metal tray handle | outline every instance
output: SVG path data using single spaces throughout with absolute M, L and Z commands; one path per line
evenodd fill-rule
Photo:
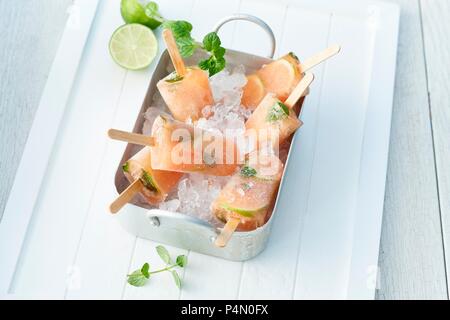
M 271 43 L 271 51 L 268 57 L 273 59 L 275 53 L 276 47 L 276 41 L 275 36 L 272 30 L 268 24 L 261 19 L 255 16 L 247 14 L 233 14 L 235 15 L 228 16 L 224 18 L 216 25 L 214 29 L 217 34 L 222 26 L 229 22 L 238 20 L 251 22 L 259 26 L 269 35 Z

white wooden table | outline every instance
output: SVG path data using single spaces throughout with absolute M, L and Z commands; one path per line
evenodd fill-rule
M 449 199 L 450 183 L 448 164 L 450 149 L 450 114 L 448 101 L 450 89 L 450 69 L 447 61 L 450 50 L 450 26 L 444 22 L 450 18 L 450 3 L 445 0 L 422 1 L 404 0 L 395 0 L 402 8 L 395 100 L 392 124 L 391 143 L 379 266 L 380 270 L 378 297 L 382 299 L 399 298 L 448 298 L 447 288 L 445 251 L 449 252 L 445 245 L 450 238 L 450 203 Z M 0 68 L 2 77 L 0 84 L 0 146 L 1 150 L 0 175 L 0 212 L 3 212 L 22 151 L 61 33 L 71 1 L 31 0 L 26 4 L 0 2 L 0 12 L 3 18 L 0 22 L 1 29 L 7 36 L 0 48 Z M 150 288 L 138 291 L 126 289 L 125 297 L 153 296 Z M 144 245 L 135 247 L 135 256 L 150 249 Z M 193 279 L 193 273 L 188 283 L 194 283 L 202 279 Z M 174 292 L 168 291 L 167 297 L 175 297 Z M 150 260 L 155 260 L 149 254 L 145 254 Z

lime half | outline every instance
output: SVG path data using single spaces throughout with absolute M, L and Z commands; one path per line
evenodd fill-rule
M 138 24 L 128 24 L 120 27 L 113 33 L 109 45 L 109 49 L 112 57 L 116 63 L 125 68 L 131 70 L 138 70 L 148 67 L 154 59 L 158 50 L 158 43 L 152 30 L 145 26 Z

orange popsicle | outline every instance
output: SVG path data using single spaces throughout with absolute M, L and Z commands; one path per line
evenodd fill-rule
M 269 212 L 272 208 L 282 175 L 283 169 L 283 165 L 276 155 L 260 155 L 258 160 L 253 164 L 246 164 L 239 172 L 234 175 L 222 190 L 219 196 L 212 204 L 212 211 L 216 218 L 226 223 L 221 235 L 216 239 L 216 245 L 221 247 L 225 246 L 232 234 L 236 229 L 242 231 L 251 231 L 265 224 Z
M 273 93 L 280 101 L 284 102 L 298 83 L 302 78 L 304 73 L 315 66 L 335 55 L 340 51 L 340 46 L 335 45 L 328 48 L 301 63 L 297 56 L 292 52 L 264 66 L 254 74 L 248 76 L 246 85 L 243 90 L 243 95 L 241 103 L 248 108 L 253 109 L 263 100 L 267 93 Z
M 223 176 L 231 175 L 237 170 L 240 157 L 239 151 L 234 140 L 220 134 L 205 131 L 187 124 L 161 116 L 155 120 L 152 130 L 152 134 L 154 142 L 151 148 L 152 154 L 152 167 L 161 170 L 183 172 L 196 172 L 208 175 Z
M 281 144 L 289 138 L 302 124 L 297 115 L 293 109 L 294 106 L 308 88 L 315 77 L 311 74 L 306 74 L 304 78 L 299 82 L 288 98 L 283 104 L 274 94 L 268 93 L 251 115 L 245 124 L 247 137 L 251 138 L 260 145 L 270 139 L 272 147 L 277 143 Z
M 202 117 L 202 110 L 205 106 L 214 104 L 214 102 L 207 73 L 196 67 L 186 68 L 180 54 L 172 33 L 169 29 L 163 30 L 163 36 L 167 46 L 175 71 L 157 83 L 157 86 L 163 98 L 175 119 L 183 122 L 189 119 L 195 121 Z
M 151 167 L 151 151 L 150 147 L 145 147 L 122 166 L 125 175 L 131 183 L 138 179 L 140 179 L 144 187 L 141 192 L 144 198 L 151 204 L 157 204 L 165 200 L 168 194 L 182 177 L 182 173 L 175 172 L 155 170 Z
M 180 173 L 155 170 L 151 167 L 151 153 L 149 147 L 145 147 L 124 164 L 123 164 L 122 168 L 125 175 L 130 182 L 130 184 L 116 199 L 110 206 L 111 213 L 116 213 L 138 193 L 149 203 L 154 205 L 164 201 L 171 190 L 178 182 L 182 176 Z

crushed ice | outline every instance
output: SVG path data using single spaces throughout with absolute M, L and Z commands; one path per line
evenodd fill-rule
M 206 130 L 219 131 L 224 134 L 236 136 L 241 135 L 245 132 L 245 122 L 252 112 L 241 106 L 242 91 L 247 81 L 245 74 L 245 70 L 243 66 L 239 66 L 229 70 L 225 70 L 210 78 L 210 83 L 215 103 L 213 106 L 206 106 L 203 111 L 203 117 L 198 120 L 196 126 Z M 178 184 L 178 189 L 173 192 L 166 201 L 160 204 L 159 208 L 164 210 L 183 213 L 207 221 L 216 226 L 224 225 L 212 216 L 210 208 L 212 202 L 219 194 L 229 177 L 220 177 L 208 176 L 200 174 L 186 174 Z M 161 114 L 169 112 L 159 92 L 154 95 L 152 104 L 147 110 L 144 115 L 145 121 L 142 130 L 144 134 L 150 134 L 153 123 L 156 117 Z

